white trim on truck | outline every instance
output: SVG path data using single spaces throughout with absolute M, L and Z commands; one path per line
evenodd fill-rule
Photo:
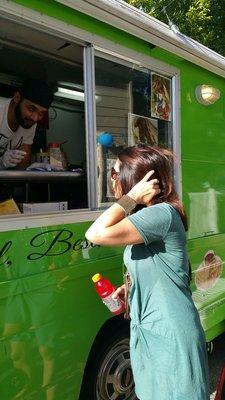
M 174 32 L 169 26 L 121 0 L 55 0 L 58 2 L 72 8 L 82 12 L 122 30 L 142 39 L 183 58 L 221 76 L 225 77 L 225 58 L 212 50 L 194 40 L 179 32 Z

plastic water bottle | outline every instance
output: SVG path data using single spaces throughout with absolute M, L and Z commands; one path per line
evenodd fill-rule
M 50 163 L 52 166 L 59 167 L 63 168 L 62 157 L 62 153 L 60 149 L 60 143 L 49 143 L 48 148 L 49 146 L 49 151 Z
M 92 278 L 94 285 L 96 291 L 101 298 L 103 302 L 111 312 L 115 315 L 122 313 L 124 310 L 124 303 L 123 301 L 119 299 L 117 300 L 112 298 L 112 294 L 114 293 L 115 289 L 115 288 L 108 279 L 104 278 L 100 273 L 96 273 Z

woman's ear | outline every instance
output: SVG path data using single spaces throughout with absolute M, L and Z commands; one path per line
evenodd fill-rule
M 21 94 L 18 92 L 20 91 L 16 91 L 13 96 L 14 103 L 19 104 L 19 103 L 21 100 Z

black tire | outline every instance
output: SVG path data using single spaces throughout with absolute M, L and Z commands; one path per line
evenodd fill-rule
M 130 362 L 129 345 L 129 324 L 123 322 L 118 325 L 107 328 L 102 331 L 95 344 L 86 368 L 79 400 L 136 400 L 137 398 L 134 391 L 134 385 Z

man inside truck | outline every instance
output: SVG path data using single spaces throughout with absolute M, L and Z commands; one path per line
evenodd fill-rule
M 30 164 L 31 148 L 37 124 L 44 116 L 53 101 L 53 93 L 47 83 L 37 79 L 30 79 L 23 83 L 22 87 L 17 89 L 14 94 L 12 99 L 0 97 L 0 170 L 3 170 L 13 168 L 24 169 Z

